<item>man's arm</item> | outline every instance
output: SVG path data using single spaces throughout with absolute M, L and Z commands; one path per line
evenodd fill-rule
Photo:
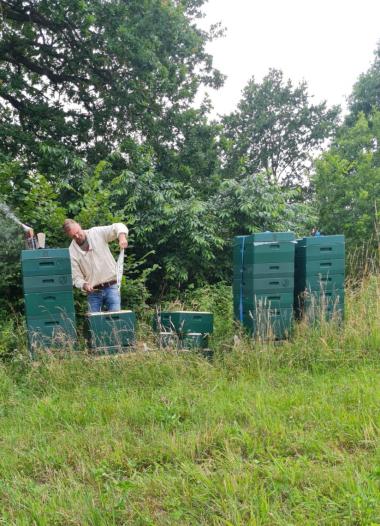
M 127 248 L 128 244 L 127 238 L 128 236 L 128 228 L 124 224 L 120 223 L 115 223 L 109 226 L 95 227 L 97 233 L 103 236 L 104 239 L 107 243 L 115 240 L 119 238 L 119 244 L 120 248 Z

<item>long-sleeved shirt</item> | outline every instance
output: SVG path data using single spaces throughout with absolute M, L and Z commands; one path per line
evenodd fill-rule
M 84 284 L 87 283 L 92 286 L 111 281 L 116 280 L 116 262 L 109 248 L 108 243 L 118 238 L 121 233 L 128 235 L 128 229 L 123 223 L 115 223 L 109 226 L 94 227 L 85 231 L 89 247 L 88 251 L 83 251 L 74 239 L 69 247 L 71 262 L 73 283 L 75 287 L 82 289 Z

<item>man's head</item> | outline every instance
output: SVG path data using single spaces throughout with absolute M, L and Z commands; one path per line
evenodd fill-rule
M 83 244 L 86 238 L 86 235 L 80 224 L 75 221 L 71 219 L 66 219 L 63 224 L 63 228 L 65 232 L 70 238 L 75 240 L 78 244 Z

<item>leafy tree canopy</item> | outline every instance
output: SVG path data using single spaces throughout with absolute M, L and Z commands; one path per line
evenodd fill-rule
M 375 109 L 380 110 L 380 42 L 375 52 L 375 58 L 373 63 L 367 72 L 362 74 L 354 85 L 352 93 L 349 99 L 349 108 L 350 112 L 346 119 L 347 125 L 355 125 L 356 120 L 360 112 L 363 112 L 368 118 Z
M 322 155 L 316 166 L 315 187 L 320 216 L 320 227 L 326 234 L 337 234 L 344 233 L 347 237 L 349 244 L 356 246 L 369 243 L 378 248 L 378 230 L 380 218 L 380 112 L 376 111 L 370 117 L 370 121 L 364 114 L 360 113 L 354 127 L 343 127 L 334 145 Z
M 178 130 L 177 115 L 187 109 L 201 83 L 215 87 L 221 86 L 222 76 L 212 65 L 212 57 L 204 51 L 206 42 L 216 34 L 217 30 L 208 33 L 199 29 L 194 22 L 201 14 L 201 8 L 206 0 L 61 0 L 57 2 L 49 0 L 0 0 L 0 140 L 2 152 L 13 158 L 25 153 L 29 159 L 41 161 L 46 152 L 41 146 L 49 147 L 51 153 L 58 157 L 61 149 L 72 151 L 96 163 L 116 147 L 128 135 L 138 140 L 149 138 L 154 144 L 171 144 L 176 141 Z
M 339 111 L 338 106 L 328 109 L 325 102 L 312 105 L 305 81 L 294 87 L 290 80 L 285 81 L 282 72 L 272 68 L 262 82 L 258 84 L 253 77 L 243 91 L 243 95 L 237 110 L 224 118 L 225 133 L 226 163 L 227 173 L 236 176 L 245 172 L 254 173 L 264 171 L 270 179 L 290 185 L 301 182 L 310 167 L 311 155 L 334 131 Z

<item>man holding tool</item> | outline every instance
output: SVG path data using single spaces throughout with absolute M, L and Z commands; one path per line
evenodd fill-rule
M 80 224 L 71 219 L 65 219 L 63 226 L 65 232 L 72 241 L 69 247 L 72 269 L 73 285 L 87 293 L 89 312 L 100 312 L 103 306 L 109 311 L 120 311 L 120 286 L 124 251 L 128 246 L 128 229 L 123 223 L 117 223 L 107 226 L 94 227 L 84 231 Z M 118 239 L 121 252 L 117 266 L 107 243 Z

